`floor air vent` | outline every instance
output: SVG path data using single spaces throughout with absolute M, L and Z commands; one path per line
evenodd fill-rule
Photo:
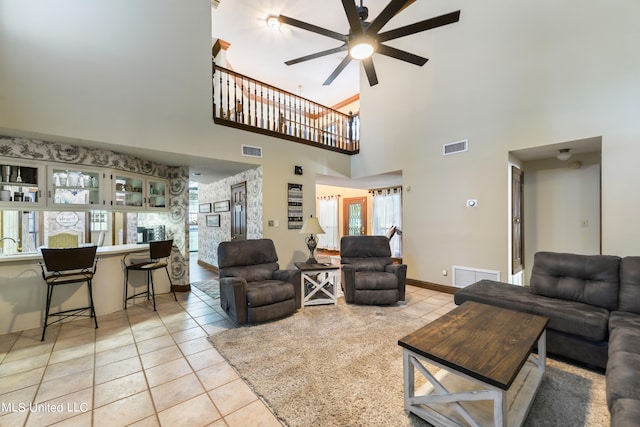
M 442 145 L 443 146 L 443 155 L 447 155 L 459 153 L 468 151 L 468 140 L 464 140 L 460 141 Z
M 496 281 L 500 281 L 500 271 L 488 270 L 458 266 L 452 266 L 453 276 L 453 286 L 460 288 L 462 288 L 484 279 Z
M 242 145 L 242 156 L 261 158 L 263 157 L 262 154 L 262 148 L 260 147 L 250 146 L 246 145 Z

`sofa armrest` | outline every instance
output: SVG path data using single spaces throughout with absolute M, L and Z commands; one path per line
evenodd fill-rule
M 223 310 L 238 324 L 242 324 L 247 322 L 248 318 L 246 298 L 246 289 L 247 283 L 245 279 L 238 277 L 226 277 L 220 279 L 220 303 Z
M 350 303 L 354 303 L 355 291 L 355 274 L 357 270 L 356 266 L 349 264 L 343 264 L 341 267 L 342 288 L 344 293 L 345 302 Z
M 279 280 L 286 282 L 292 283 L 294 285 L 295 297 L 296 308 L 301 308 L 302 299 L 301 292 L 301 271 L 297 269 L 283 269 L 274 271 L 273 278 Z
M 403 264 L 391 264 L 386 266 L 385 271 L 392 273 L 397 277 L 398 283 L 399 296 L 399 300 L 405 301 L 406 279 L 407 265 Z

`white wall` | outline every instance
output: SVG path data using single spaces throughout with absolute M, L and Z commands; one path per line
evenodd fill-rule
M 565 252 L 591 255 L 600 253 L 600 175 L 599 154 L 577 155 L 565 163 L 555 159 L 524 162 L 524 239 L 526 276 L 525 283 L 529 283 L 534 254 L 539 251 Z M 582 165 L 578 168 L 571 168 L 577 161 Z
M 411 14 L 400 14 L 394 24 L 410 23 L 417 16 L 433 16 L 461 8 L 461 22 L 400 40 L 394 45 L 431 58 L 423 68 L 378 56 L 374 58 L 380 84 L 372 88 L 361 85 L 362 154 L 353 158 L 353 176 L 368 176 L 378 171 L 402 169 L 405 188 L 403 195 L 403 244 L 409 277 L 448 285 L 451 277 L 443 277 L 440 272 L 454 264 L 501 271 L 507 277 L 508 253 L 508 151 L 602 135 L 603 253 L 622 255 L 638 254 L 639 228 L 629 227 L 640 214 L 640 199 L 636 196 L 640 174 L 634 163 L 639 156 L 640 71 L 640 2 L 625 0 L 602 1 L 592 0 L 517 2 L 492 1 L 437 1 L 412 3 Z M 442 144 L 469 138 L 469 152 L 442 157 Z M 465 199 L 478 198 L 478 208 L 465 208 Z

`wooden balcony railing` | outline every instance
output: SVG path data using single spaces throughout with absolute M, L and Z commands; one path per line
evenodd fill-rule
M 285 139 L 351 155 L 359 153 L 359 115 L 345 114 L 333 109 L 214 64 L 213 69 L 213 117 L 215 123 Z

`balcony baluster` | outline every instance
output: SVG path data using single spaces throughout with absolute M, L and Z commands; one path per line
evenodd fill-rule
M 359 116 L 353 113 L 345 114 L 302 97 L 224 68 L 214 64 L 213 69 L 212 101 L 215 123 L 285 139 L 350 155 L 359 153 Z

